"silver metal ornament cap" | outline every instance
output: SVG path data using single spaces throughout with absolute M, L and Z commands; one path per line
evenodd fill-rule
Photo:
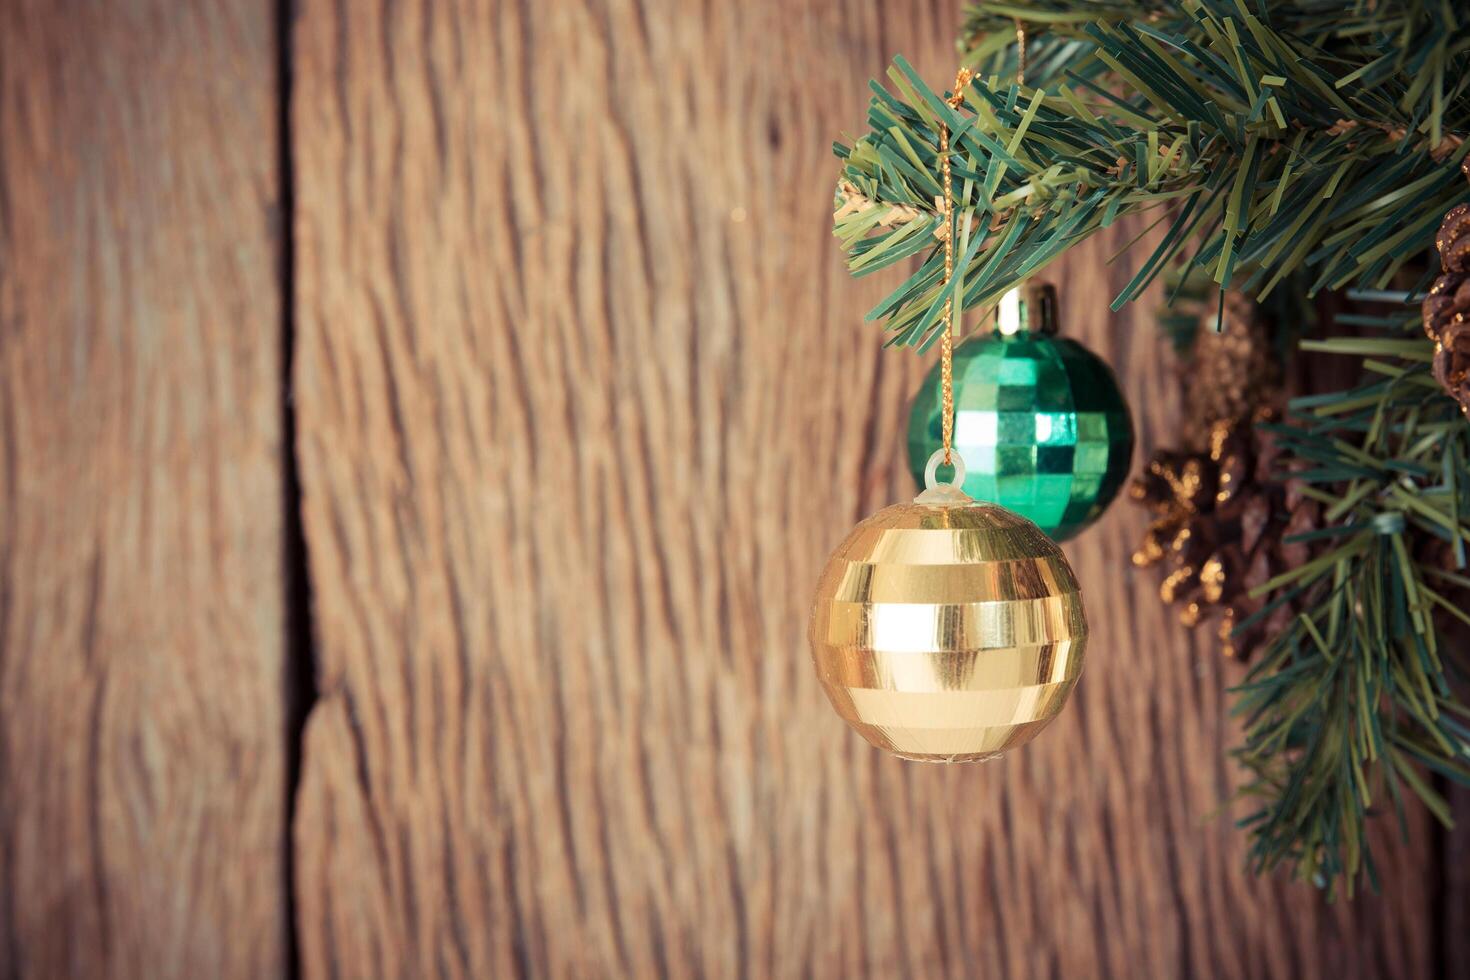
M 1026 332 L 1053 335 L 1058 332 L 1058 297 L 1056 289 L 1051 283 L 1038 281 L 1025 283 L 1008 291 L 1003 295 L 997 308 L 997 331 L 1006 337 Z

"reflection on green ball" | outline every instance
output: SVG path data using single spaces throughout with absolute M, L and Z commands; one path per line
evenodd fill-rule
M 970 338 L 954 349 L 955 444 L 968 472 L 962 489 L 974 499 L 997 503 L 1030 519 L 1056 540 L 1070 539 L 1102 514 L 1127 478 L 1134 440 L 1130 411 L 1109 365 L 1074 340 L 1038 333 L 1022 333 L 1007 337 L 997 333 Z M 927 460 L 942 444 L 942 405 L 940 367 L 936 364 L 924 381 L 912 406 L 908 440 L 910 467 L 921 489 Z

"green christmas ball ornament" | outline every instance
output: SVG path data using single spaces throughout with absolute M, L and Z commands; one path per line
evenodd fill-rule
M 1031 520 L 1056 541 L 1070 539 L 1098 518 L 1117 495 L 1128 474 L 1134 441 L 1131 414 L 1113 372 L 1104 361 L 1077 342 L 1056 336 L 1056 292 L 1051 285 L 1036 283 L 1013 290 L 1000 301 L 995 332 L 966 339 L 953 352 L 954 444 L 967 470 L 963 490 L 973 498 L 998 504 Z M 921 488 L 927 461 L 942 444 L 943 410 L 939 364 L 927 376 L 912 405 L 908 439 L 910 467 Z

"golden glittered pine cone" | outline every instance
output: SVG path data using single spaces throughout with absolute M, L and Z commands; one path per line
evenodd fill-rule
M 1158 452 L 1131 490 L 1131 495 L 1156 515 L 1133 561 L 1142 567 L 1165 561 L 1170 570 L 1159 587 L 1162 601 L 1178 606 L 1180 621 L 1191 627 L 1219 615 L 1222 648 L 1228 656 L 1247 656 L 1302 607 L 1300 603 L 1284 603 L 1262 621 L 1256 621 L 1242 636 L 1232 637 L 1233 628 L 1264 607 L 1264 600 L 1251 598 L 1250 591 L 1290 567 L 1298 566 L 1311 558 L 1311 543 L 1285 539 L 1321 527 L 1321 511 L 1314 502 L 1302 499 L 1295 486 L 1272 480 L 1278 451 L 1272 436 L 1255 424 L 1275 417 L 1270 410 L 1262 410 L 1243 423 L 1216 422 L 1203 439 L 1209 448 L 1199 453 Z
M 1470 204 L 1461 204 L 1447 211 L 1434 241 L 1440 257 L 1442 273 L 1432 285 L 1422 305 L 1422 314 L 1426 334 L 1436 343 L 1432 372 L 1439 383 L 1470 415 Z M 1470 177 L 1470 157 L 1462 165 L 1462 171 Z
M 1422 305 L 1423 318 L 1426 332 L 1430 338 L 1439 341 L 1448 328 L 1463 323 L 1470 308 L 1470 291 L 1466 288 L 1470 275 L 1470 204 L 1461 204 L 1450 210 L 1445 216 L 1436 237 L 1436 247 L 1439 252 L 1442 272 L 1430 289 Z
M 871 744 L 907 759 L 937 762 L 983 761 L 1030 741 L 1058 714 L 1081 674 L 1088 631 L 1079 586 L 1061 549 L 1033 523 L 999 506 L 972 502 L 940 507 L 917 502 L 889 507 L 858 525 L 830 558 L 819 583 L 808 634 L 819 679 L 839 715 Z
M 1233 422 L 1247 418 L 1270 397 L 1280 383 L 1279 360 L 1273 356 L 1268 318 L 1255 300 L 1236 290 L 1227 290 L 1224 299 L 1223 321 L 1219 332 L 1213 329 L 1215 313 L 1213 304 L 1201 312 L 1201 324 L 1195 336 L 1188 372 L 1192 411 L 1186 421 L 1186 439 L 1192 446 L 1203 447 L 1212 426 L 1219 422 Z

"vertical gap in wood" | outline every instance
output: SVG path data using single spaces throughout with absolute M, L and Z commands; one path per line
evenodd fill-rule
M 1429 847 L 1429 878 L 1426 889 L 1431 919 L 1430 932 L 1431 937 L 1430 958 L 1433 976 L 1450 976 L 1444 970 L 1448 965 L 1445 959 L 1449 944 L 1447 930 L 1453 917 L 1446 905 L 1450 877 L 1445 864 L 1452 852 L 1450 833 L 1437 819 L 1429 824 L 1432 836 Z M 1433 775 L 1430 782 L 1433 788 L 1449 800 L 1449 781 L 1445 776 Z
M 296 329 L 295 179 L 291 119 L 292 82 L 292 28 L 295 16 L 295 0 L 279 0 L 274 4 L 277 60 L 277 127 L 279 199 L 279 249 L 281 296 L 281 368 L 282 456 L 286 606 L 285 671 L 286 700 L 286 782 L 283 851 L 284 859 L 287 978 L 300 978 L 302 969 L 296 900 L 294 820 L 302 770 L 304 733 L 307 718 L 318 696 L 310 607 L 308 555 L 301 514 L 302 497 L 297 456 L 297 422 L 293 394 Z
M 1458 975 L 1470 953 L 1470 884 L 1470 861 L 1470 835 L 1466 829 L 1465 816 L 1470 813 L 1470 791 L 1441 775 L 1435 775 L 1432 786 L 1451 804 L 1451 811 L 1459 820 L 1454 828 L 1446 828 L 1436 820 L 1432 824 L 1434 836 L 1431 851 L 1431 881 L 1429 889 L 1433 922 L 1432 975 L 1444 977 Z

